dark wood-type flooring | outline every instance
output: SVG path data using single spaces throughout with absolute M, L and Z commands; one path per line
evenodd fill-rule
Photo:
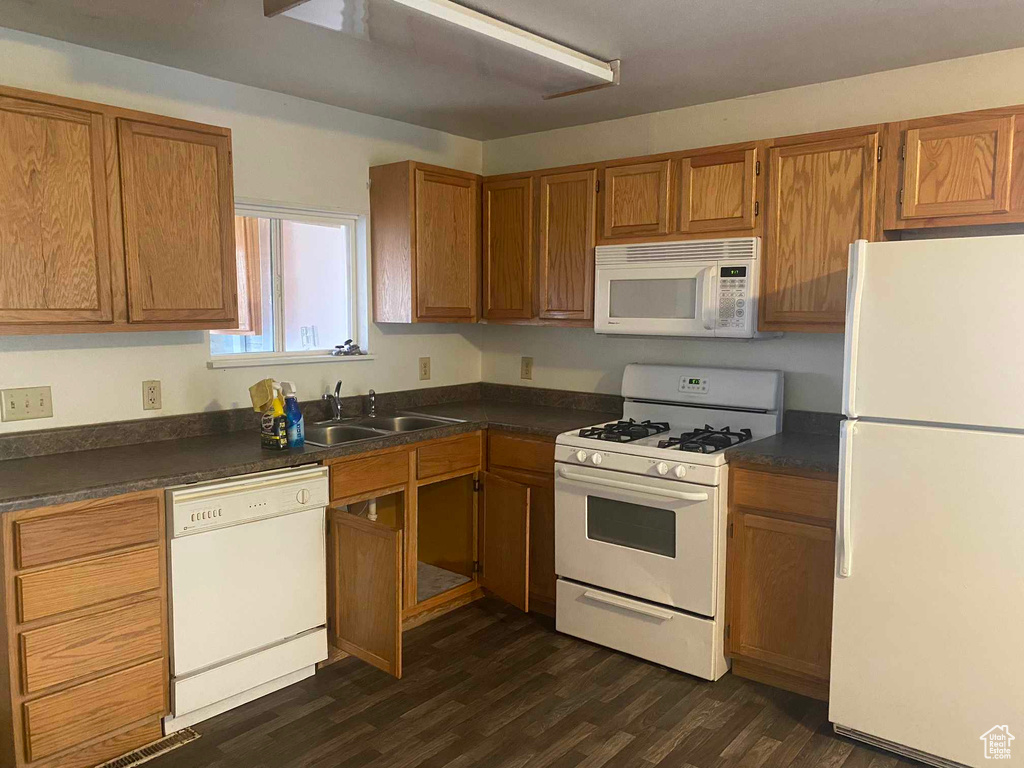
M 149 763 L 147 768 L 267 768 L 332 767 L 442 768 L 550 766 L 554 768 L 595 768 L 692 766 L 698 768 L 890 768 L 919 765 L 833 735 L 827 720 L 826 704 L 728 675 L 713 684 L 553 632 L 553 622 L 518 612 L 495 600 L 474 603 L 405 633 L 405 676 L 400 682 L 352 657 L 319 671 L 318 675 L 196 726 L 202 738 Z

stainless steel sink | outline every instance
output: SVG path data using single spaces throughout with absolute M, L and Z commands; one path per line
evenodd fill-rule
M 394 432 L 408 432 L 446 425 L 455 423 L 451 420 L 415 415 L 399 415 L 395 416 L 385 416 L 363 417 L 354 423 L 364 426 Z
M 332 446 L 348 442 L 384 436 L 390 433 L 386 430 L 382 430 L 350 423 L 328 422 L 321 422 L 308 426 L 305 432 L 305 438 L 308 443 L 321 446 Z

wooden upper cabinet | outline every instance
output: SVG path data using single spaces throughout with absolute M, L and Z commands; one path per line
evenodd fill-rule
M 875 239 L 877 230 L 877 152 L 880 129 L 873 127 L 777 140 L 769 153 L 767 229 L 763 253 L 759 329 L 763 331 L 810 331 L 843 332 L 845 320 L 848 252 L 851 243 L 858 239 Z
M 483 280 L 483 316 L 490 320 L 513 319 L 530 319 L 533 315 L 534 255 L 534 179 L 530 176 L 483 183 L 482 252 Z
M 480 177 L 474 174 L 408 161 L 370 168 L 371 240 L 375 322 L 475 322 L 478 316 L 480 247 Z
M 539 318 L 551 320 L 593 320 L 594 272 L 597 196 L 596 192 L 597 172 L 595 168 L 578 171 L 540 175 L 539 180 L 539 235 L 538 242 L 539 300 Z
M 919 119 L 889 125 L 886 143 L 898 148 L 887 160 L 887 186 L 891 193 L 887 198 L 885 224 L 886 229 L 1014 223 L 1024 222 L 1024 107 L 1011 108 Z
M 605 167 L 603 174 L 603 220 L 602 235 L 604 239 L 625 239 L 641 236 L 668 234 L 672 228 L 670 208 L 670 173 L 672 161 L 667 159 L 657 161 Z
M 756 182 L 756 148 L 687 157 L 679 159 L 678 188 L 678 232 L 685 234 L 727 232 L 735 230 L 753 230 L 755 225 Z
M 112 321 L 111 254 L 107 216 L 110 191 L 106 177 L 108 159 L 104 147 L 104 120 L 103 113 L 41 100 L 0 96 L 0 208 L 0 324 L 99 323 Z
M 228 136 L 122 119 L 117 122 L 121 168 L 129 317 L 132 322 L 156 322 L 235 321 L 238 317 L 230 140 Z

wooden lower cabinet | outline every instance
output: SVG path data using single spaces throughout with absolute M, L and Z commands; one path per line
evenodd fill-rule
M 166 557 L 163 491 L 151 491 L 6 514 L 1 527 L 3 581 L 0 642 L 0 765 L 22 768 L 90 768 L 161 737 L 161 718 L 169 712 L 169 688 Z
M 837 483 L 834 477 L 789 475 L 735 467 L 730 473 L 730 499 L 727 567 L 726 648 L 736 674 L 827 701 L 828 693 L 833 583 L 836 492 Z
M 527 611 L 530 597 L 530 489 L 524 485 L 483 471 L 483 432 L 475 432 L 330 461 L 332 498 L 328 516 L 328 637 L 336 652 L 351 654 L 399 678 L 402 673 L 402 631 L 484 596 L 484 589 Z
M 530 490 L 529 549 L 529 594 L 531 610 L 554 617 L 556 589 L 554 539 L 554 439 L 522 436 L 498 431 L 490 431 L 488 442 L 488 471 L 497 476 L 520 484 Z

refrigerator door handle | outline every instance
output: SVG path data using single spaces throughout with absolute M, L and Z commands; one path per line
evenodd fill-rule
M 857 416 L 855 402 L 855 384 L 859 343 L 859 329 L 863 294 L 866 250 L 869 241 L 861 239 L 851 244 L 849 254 L 844 365 L 843 388 L 843 413 L 851 419 Z
M 856 429 L 856 423 L 852 421 L 844 421 L 841 426 L 840 437 L 840 459 L 837 518 L 837 578 L 849 578 L 852 573 L 852 557 L 853 551 L 851 515 L 851 488 L 853 436 Z

